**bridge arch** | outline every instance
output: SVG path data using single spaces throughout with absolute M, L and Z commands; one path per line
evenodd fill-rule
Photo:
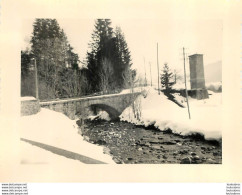
M 110 118 L 113 120 L 118 119 L 118 118 L 121 113 L 116 109 L 111 106 L 110 106 L 106 104 L 93 104 L 88 107 L 91 108 L 95 113 L 96 109 L 97 108 L 98 108 L 102 110 L 107 112 L 108 113 Z M 96 112 L 95 114 L 97 114 Z

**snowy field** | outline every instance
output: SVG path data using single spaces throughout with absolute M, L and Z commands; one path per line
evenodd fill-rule
M 21 127 L 20 137 L 56 147 L 73 152 L 107 163 L 115 164 L 114 163 L 111 157 L 103 153 L 103 147 L 97 146 L 84 141 L 82 136 L 78 132 L 78 127 L 75 120 L 71 120 L 63 114 L 47 109 L 41 108 L 40 112 L 34 115 L 21 117 L 20 121 Z M 58 162 L 66 163 L 67 161 L 72 162 L 73 165 L 81 164 L 81 161 L 74 160 L 60 156 L 35 146 L 33 146 L 28 143 L 21 141 L 21 159 L 22 163 L 29 164 L 54 164 Z
M 146 98 L 139 96 L 136 100 L 135 104 L 141 114 L 140 120 L 138 120 L 134 117 L 133 112 L 132 106 L 131 106 L 124 110 L 124 111 L 120 117 L 122 121 L 127 121 L 139 125 L 144 125 L 146 126 L 153 125 L 161 130 L 171 129 L 174 133 L 182 135 L 188 135 L 197 134 L 203 135 L 205 139 L 210 140 L 221 140 L 222 136 L 221 128 L 222 104 L 222 93 L 214 93 L 209 90 L 209 99 L 202 100 L 198 100 L 190 98 L 189 99 L 191 114 L 191 120 L 189 120 L 185 99 L 177 94 L 175 94 L 176 100 L 185 106 L 185 108 L 179 107 L 178 105 L 171 101 L 162 93 L 159 96 L 157 91 L 152 88 L 147 88 L 147 94 Z

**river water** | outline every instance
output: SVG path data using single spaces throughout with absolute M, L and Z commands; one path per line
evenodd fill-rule
M 103 152 L 111 155 L 114 161 L 119 164 L 222 164 L 222 148 L 221 143 L 214 141 L 206 141 L 200 136 L 193 136 L 191 137 L 176 135 L 168 131 L 161 131 L 151 127 L 146 128 L 141 126 L 136 126 L 130 123 L 119 121 L 113 121 L 93 120 L 95 121 L 86 120 L 84 125 L 81 125 L 80 121 L 76 122 L 81 128 L 80 134 L 82 134 L 85 140 L 91 143 L 103 146 Z

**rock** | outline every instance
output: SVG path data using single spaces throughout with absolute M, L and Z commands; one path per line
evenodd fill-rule
M 122 164 L 122 161 L 118 159 L 114 158 L 113 159 L 116 164 Z
M 130 161 L 134 159 L 130 157 L 129 157 L 126 159 Z
M 89 141 L 90 139 L 88 136 L 84 136 L 84 140 Z
M 176 145 L 176 142 L 168 141 L 164 142 L 161 142 L 161 144 L 170 145 Z
M 181 143 L 177 143 L 178 146 L 182 146 L 182 144 Z
M 174 157 L 175 156 L 178 155 L 178 152 L 173 152 Z
M 213 146 L 209 148 L 211 149 L 209 150 L 212 150 L 217 149 L 215 148 L 217 147 Z
M 201 147 L 202 150 L 206 150 L 206 147 L 202 146 Z
M 195 160 L 199 160 L 201 158 L 197 155 L 195 156 L 193 156 L 192 159 Z
M 162 157 L 159 155 L 156 157 L 159 159 Z
M 213 153 L 214 156 L 218 156 L 220 154 L 217 152 L 213 152 Z
M 167 156 L 163 155 L 163 158 L 165 159 L 169 158 Z
M 162 137 L 158 137 L 159 141 L 160 140 L 164 139 Z
M 189 153 L 193 156 L 196 156 L 196 153 L 194 152 Z
M 210 164 L 215 164 L 217 162 L 210 158 L 208 160 L 207 158 L 207 163 Z
M 178 152 L 180 153 L 178 154 L 188 154 L 188 150 L 182 150 Z
M 142 151 L 143 149 L 142 148 L 138 148 L 138 151 Z
M 153 145 L 157 144 L 161 144 L 159 142 L 151 141 L 149 141 L 150 144 L 155 144 Z
M 186 157 L 182 159 L 180 163 L 181 164 L 191 164 L 191 162 L 192 162 L 190 157 Z
M 153 149 L 157 149 L 158 150 L 162 148 L 158 145 L 153 145 L 151 146 Z
M 107 143 L 106 142 L 102 140 L 97 140 L 99 141 L 95 141 L 94 143 L 100 145 L 106 145 Z
M 206 157 L 204 157 L 200 160 L 205 161 L 206 161 Z

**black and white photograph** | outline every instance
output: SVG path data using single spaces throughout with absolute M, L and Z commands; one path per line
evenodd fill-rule
M 34 18 L 22 20 L 21 59 L 21 83 L 20 152 L 21 164 L 26 165 L 49 164 L 47 165 L 63 164 L 69 167 L 77 167 L 81 164 L 223 164 L 222 142 L 222 59 L 223 21 L 218 19 L 165 19 L 103 18 L 85 19 L 55 18 Z

